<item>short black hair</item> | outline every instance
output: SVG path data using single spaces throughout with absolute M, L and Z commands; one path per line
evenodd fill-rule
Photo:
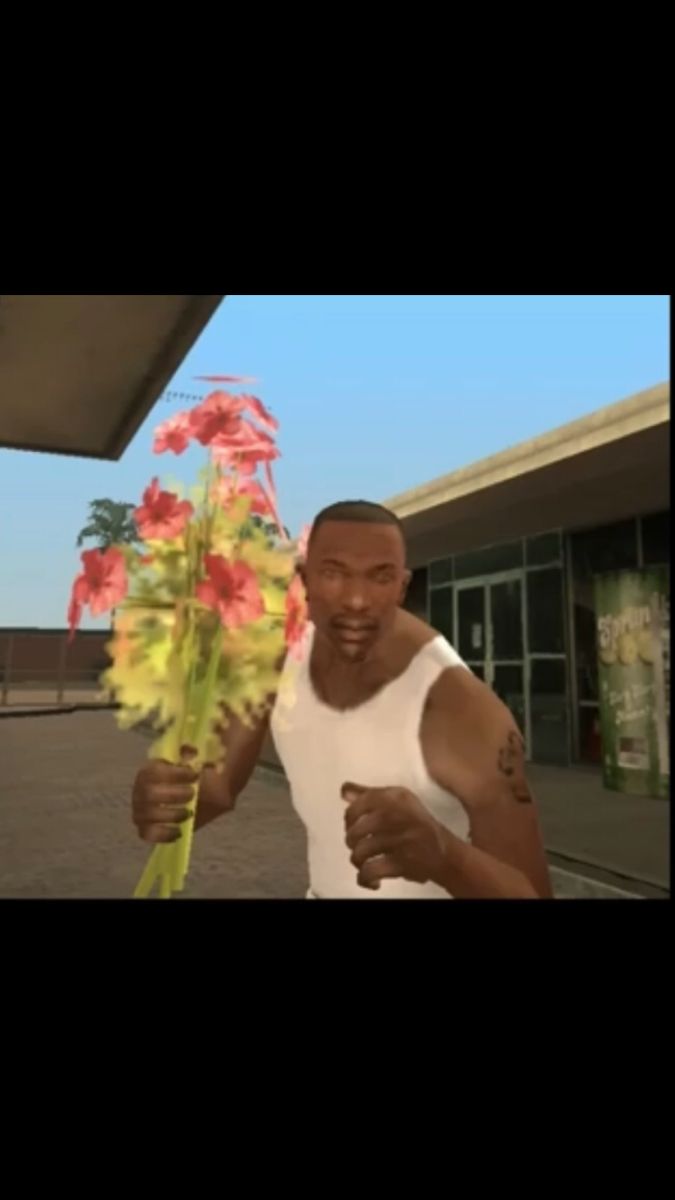
M 325 508 L 317 515 L 312 526 L 308 547 L 312 544 L 317 531 L 321 525 L 329 521 L 342 522 L 389 525 L 398 528 L 405 546 L 405 535 L 402 523 L 395 514 L 380 504 L 364 500 L 348 500 L 333 504 Z

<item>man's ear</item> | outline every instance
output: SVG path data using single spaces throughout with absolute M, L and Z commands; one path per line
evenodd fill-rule
M 299 562 L 296 566 L 296 574 L 301 580 L 306 592 L 307 588 L 307 581 L 306 564 L 303 562 Z

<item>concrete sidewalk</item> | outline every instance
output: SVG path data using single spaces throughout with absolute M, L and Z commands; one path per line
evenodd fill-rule
M 147 848 L 135 839 L 130 820 L 130 788 L 135 774 L 147 755 L 148 739 L 137 732 L 120 733 L 111 712 L 88 711 L 0 721 L 0 761 L 4 765 L 0 798 L 0 897 L 87 898 L 130 898 L 147 856 Z M 531 774 L 538 797 L 558 895 L 562 898 L 586 897 L 619 898 L 626 894 L 661 897 L 668 890 L 669 805 L 663 801 L 645 801 L 606 793 L 592 773 L 533 768 Z M 188 893 L 193 898 L 302 898 L 307 888 L 305 833 L 292 808 L 285 780 L 277 771 L 260 768 L 232 816 L 216 823 L 196 839 Z
M 583 769 L 564 769 L 530 765 L 529 774 L 540 810 L 545 842 L 552 864 L 619 887 L 634 888 L 638 883 L 640 892 L 647 897 L 670 891 L 670 801 L 622 795 L 604 789 L 600 772 Z
M 138 840 L 131 822 L 130 801 L 133 778 L 147 757 L 148 739 L 135 732 L 119 732 L 112 712 L 89 712 L 0 720 L 0 760 L 3 778 L 0 787 L 0 898 L 88 899 L 130 899 L 148 856 L 149 848 Z M 283 779 L 253 780 L 236 811 L 196 838 L 187 894 L 188 898 L 301 899 L 307 890 L 305 834 L 291 807 Z
M 19 687 L 15 685 L 10 687 L 6 694 L 6 699 L 0 694 L 0 717 L 13 712 L 31 709 L 35 711 L 53 711 L 66 710 L 74 705 L 103 706 L 109 702 L 109 697 L 97 682 L 91 684 L 69 685 L 64 687 L 62 696 L 59 700 L 57 687 L 49 688 L 28 685 Z

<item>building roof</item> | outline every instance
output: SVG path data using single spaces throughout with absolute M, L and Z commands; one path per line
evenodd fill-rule
M 225 296 L 217 295 L 17 295 L 0 297 L 0 447 L 109 460 L 119 459 Z
M 391 498 L 384 504 L 402 519 L 411 542 L 417 537 L 420 543 L 413 558 L 458 551 L 556 527 L 572 527 L 617 520 L 632 513 L 654 511 L 669 504 L 670 446 L 670 384 L 663 383 L 545 434 Z

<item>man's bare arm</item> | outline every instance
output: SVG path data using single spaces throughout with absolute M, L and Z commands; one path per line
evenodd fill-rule
M 466 894 L 465 886 L 474 894 L 499 896 L 504 894 L 551 898 L 553 894 L 536 804 L 527 778 L 524 741 L 510 712 L 490 689 L 463 670 L 447 674 L 435 697 L 436 719 L 446 723 L 445 753 L 440 756 L 436 778 L 464 804 L 470 821 L 472 843 L 468 846 L 450 838 L 448 850 L 448 874 L 455 886 L 447 888 L 454 895 Z
M 459 899 L 550 899 L 553 895 L 547 866 L 538 844 L 538 835 L 533 835 L 531 848 L 525 849 L 522 839 L 514 854 L 504 837 L 503 823 L 483 813 L 479 819 L 472 816 L 471 827 L 472 831 L 470 844 L 465 843 L 448 832 L 444 842 L 443 866 L 437 881 L 453 896 Z
M 540 898 L 552 899 L 553 893 L 536 803 L 527 779 L 524 741 L 514 722 L 506 715 L 500 732 L 498 724 L 494 730 L 494 737 L 488 744 L 489 750 L 485 765 L 478 778 L 469 805 L 473 846 L 518 871 L 528 880 Z

